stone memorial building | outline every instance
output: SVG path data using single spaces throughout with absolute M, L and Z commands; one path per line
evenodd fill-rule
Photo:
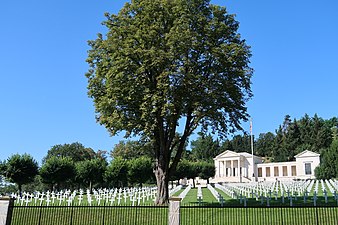
M 288 180 L 301 179 L 315 179 L 314 170 L 320 163 L 320 154 L 307 150 L 300 153 L 295 156 L 296 161 L 286 162 L 263 163 L 263 158 L 253 155 L 253 160 L 251 154 L 244 152 L 239 152 L 239 153 L 227 150 L 214 158 L 215 167 L 216 171 L 215 176 L 212 182 L 238 182 L 263 181 Z

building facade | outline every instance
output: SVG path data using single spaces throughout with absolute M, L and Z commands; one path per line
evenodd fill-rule
M 264 163 L 262 158 L 245 152 L 241 152 L 237 153 L 229 150 L 227 150 L 214 158 L 215 167 L 216 171 L 215 176 L 212 182 L 239 182 L 262 181 L 287 180 L 300 179 L 311 179 L 315 178 L 314 171 L 316 167 L 320 165 L 320 154 L 306 150 L 295 156 L 296 161 L 288 162 L 284 162 Z

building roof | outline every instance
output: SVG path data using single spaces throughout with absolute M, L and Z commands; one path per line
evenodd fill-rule
M 295 158 L 310 157 L 319 157 L 320 155 L 320 154 L 307 150 L 304 151 L 296 155 Z
M 217 159 L 222 158 L 233 157 L 237 157 L 242 156 L 246 158 L 250 158 L 253 156 L 249 153 L 245 152 L 237 152 L 239 153 L 230 150 L 226 150 L 215 157 L 214 160 Z M 262 159 L 261 158 L 261 157 L 254 155 L 254 157 Z

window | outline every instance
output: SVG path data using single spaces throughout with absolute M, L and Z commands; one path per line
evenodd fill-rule
M 291 172 L 292 176 L 296 176 L 296 166 L 291 166 Z
M 270 167 L 266 167 L 266 177 L 270 177 Z
M 262 177 L 262 168 L 258 168 L 258 177 Z
M 283 166 L 282 168 L 283 170 L 283 176 L 288 176 L 287 166 Z
M 311 175 L 312 174 L 311 169 L 311 163 L 305 163 L 305 174 L 307 175 Z
M 274 176 L 277 177 L 279 176 L 279 168 L 278 167 L 274 167 Z

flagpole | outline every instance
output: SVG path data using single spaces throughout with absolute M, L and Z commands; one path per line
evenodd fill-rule
M 254 146 L 253 139 L 252 124 L 252 117 L 250 120 L 250 131 L 251 141 L 251 145 L 252 161 L 252 171 L 253 169 L 252 176 L 252 182 L 256 181 L 255 180 L 255 173 L 254 158 Z

